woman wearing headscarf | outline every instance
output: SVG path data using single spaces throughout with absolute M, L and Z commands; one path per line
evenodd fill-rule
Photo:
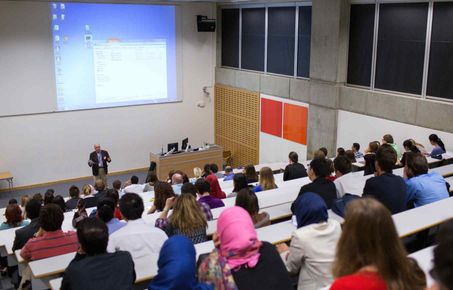
M 180 235 L 176 235 L 169 238 L 163 245 L 160 251 L 158 262 L 158 273 L 150 283 L 148 287 L 149 290 L 158 290 L 162 289 L 169 290 L 204 290 L 213 289 L 211 286 L 198 282 L 196 278 L 196 270 L 195 249 L 191 240 L 184 236 Z
M 295 212 L 298 229 L 293 232 L 290 247 L 285 244 L 276 245 L 279 251 L 288 271 L 293 274 L 299 274 L 298 286 L 298 290 L 313 290 L 322 288 L 332 283 L 333 279 L 331 271 L 331 267 L 335 257 L 336 245 L 341 235 L 341 225 L 336 221 L 328 218 L 327 207 L 323 199 L 317 193 L 307 192 L 296 199 L 295 206 Z
M 263 290 L 272 289 L 287 290 L 292 289 L 290 279 L 285 267 L 274 246 L 267 242 L 259 241 L 250 215 L 242 207 L 234 206 L 224 210 L 219 217 L 217 224 L 217 232 L 213 237 L 216 247 L 205 260 L 203 260 L 198 270 L 199 278 L 201 282 L 205 282 L 213 286 L 218 290 L 243 289 L 258 289 Z

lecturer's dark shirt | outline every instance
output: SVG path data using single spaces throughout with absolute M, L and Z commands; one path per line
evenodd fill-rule
M 299 163 L 294 163 L 286 166 L 283 177 L 284 182 L 285 181 L 300 178 L 305 177 L 307 176 L 307 172 L 305 166 Z
M 334 201 L 337 197 L 336 189 L 335 184 L 331 181 L 323 177 L 318 177 L 312 182 L 301 187 L 298 197 L 307 192 L 312 192 L 317 194 L 322 197 L 326 204 L 329 209 L 330 209 Z M 291 206 L 291 210 L 294 214 L 294 201 Z
M 385 173 L 379 176 L 373 177 L 367 180 L 363 192 L 363 197 L 372 197 L 378 200 L 390 210 L 392 214 L 398 213 L 406 210 L 407 187 L 405 182 L 403 178 L 395 175 L 391 173 Z

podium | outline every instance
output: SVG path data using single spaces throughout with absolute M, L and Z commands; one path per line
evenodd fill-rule
M 222 170 L 223 158 L 223 148 L 219 146 L 211 146 L 210 148 L 202 150 L 185 152 L 181 152 L 174 154 L 164 156 L 160 154 L 150 153 L 150 161 L 154 161 L 156 164 L 156 173 L 160 181 L 161 180 L 167 180 L 168 174 L 171 170 L 180 170 L 187 174 L 189 177 L 193 177 L 193 168 L 199 167 L 203 170 L 204 165 L 208 163 L 210 164 L 214 163 L 218 165 L 220 171 Z

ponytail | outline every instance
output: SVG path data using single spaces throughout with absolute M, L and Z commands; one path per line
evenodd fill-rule
M 429 140 L 436 143 L 445 153 L 446 151 L 445 146 L 441 139 L 435 134 L 431 134 L 429 137 Z

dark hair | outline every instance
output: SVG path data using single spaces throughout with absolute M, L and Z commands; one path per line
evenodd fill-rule
M 64 215 L 62 210 L 58 205 L 51 203 L 46 205 L 45 205 L 41 208 L 39 218 L 39 222 L 42 229 L 49 232 L 60 230 L 64 219 Z
M 397 156 L 396 152 L 391 145 L 386 144 L 382 144 L 384 145 L 380 146 L 376 153 L 376 161 L 378 164 L 381 170 L 385 172 L 391 172 L 395 166 L 395 165 L 397 161 Z
M 345 156 L 352 162 L 350 163 L 355 163 L 356 161 L 355 155 L 353 151 L 351 150 L 346 150 L 345 152 Z
M 56 195 L 58 196 L 55 196 L 52 202 L 53 203 L 58 205 L 62 210 L 64 213 L 66 210 L 66 205 L 64 199 L 61 195 Z
M 387 143 L 393 144 L 394 142 L 393 136 L 389 134 L 387 134 L 383 136 L 383 140 Z
M 32 220 L 33 219 L 38 218 L 40 213 L 41 207 L 41 202 L 35 199 L 30 199 L 27 204 L 25 208 L 25 211 L 28 218 Z
M 437 238 L 438 245 L 434 248 L 434 257 L 433 261 L 434 266 L 431 272 L 434 279 L 443 287 L 447 289 L 453 289 L 453 269 L 451 266 L 453 263 L 453 251 L 451 251 L 453 244 L 453 219 L 449 219 L 442 224 L 438 233 Z
M 197 189 L 192 183 L 188 182 L 186 183 L 184 183 L 181 188 L 181 194 L 190 194 L 194 196 L 196 199 L 198 193 Z
M 121 188 L 121 184 L 122 184 L 120 180 L 116 179 L 118 180 L 113 181 L 112 186 L 115 190 L 120 190 Z
M 212 163 L 210 166 L 210 168 L 213 173 L 217 173 L 219 169 L 217 165 L 218 164 Z
M 54 191 L 53 189 L 49 189 L 45 192 L 44 197 L 44 205 L 52 203 L 52 202 L 54 198 Z
M 373 141 L 369 143 L 369 149 L 372 153 L 376 153 L 379 147 L 380 147 L 380 143 L 377 141 Z
M 33 195 L 32 198 L 33 199 L 37 200 L 38 201 L 42 204 L 43 202 L 43 198 L 41 193 L 37 193 Z
M 360 144 L 358 143 L 353 143 L 352 147 L 357 151 L 361 150 L 360 149 Z
M 17 199 L 13 198 L 8 201 L 8 205 L 13 204 L 18 204 L 18 203 Z
M 158 178 L 156 174 L 154 173 L 149 173 L 147 177 L 147 182 L 150 183 L 154 183 L 158 181 Z
M 154 205 L 158 211 L 162 211 L 164 209 L 167 198 L 173 197 L 176 195 L 175 194 L 172 187 L 169 183 L 160 181 L 158 181 L 154 186 L 154 192 L 155 196 L 154 201 Z
M 80 191 L 78 187 L 74 185 L 72 185 L 69 189 L 69 194 L 71 198 L 79 198 Z
M 435 134 L 431 134 L 430 136 L 429 134 L 429 140 L 435 143 L 440 146 L 445 153 L 446 151 L 445 146 L 442 140 Z
M 211 174 L 211 168 L 210 164 L 205 164 L 203 170 L 204 174 L 203 172 L 203 177 L 205 177 L 210 174 Z
M 408 170 L 407 174 L 408 176 L 406 177 L 411 178 L 420 175 L 428 173 L 428 168 L 429 170 L 427 159 L 420 153 L 407 152 L 406 157 L 406 166 Z
M 138 184 L 139 180 L 139 178 L 137 176 L 133 175 L 130 180 L 131 182 L 131 184 Z
M 108 242 L 109 237 L 108 230 L 107 226 L 101 221 L 95 218 L 86 218 L 78 223 L 77 230 L 77 237 L 83 251 L 89 256 L 106 253 Z
M 98 216 L 102 221 L 106 223 L 110 221 L 114 216 L 115 207 L 116 207 L 115 201 L 111 198 L 102 198 L 97 204 L 97 212 Z
M 328 151 L 326 147 L 322 147 L 318 149 L 322 151 L 323 151 L 323 152 L 326 158 L 328 154 Z
M 95 182 L 94 188 L 99 192 L 104 190 L 105 188 L 105 184 L 103 180 L 101 179 L 97 179 Z
M 343 175 L 348 173 L 351 172 L 352 168 L 352 166 L 351 162 L 347 157 L 343 156 L 339 156 L 334 159 L 334 166 L 335 170 L 339 171 Z
M 239 192 L 241 189 L 249 187 L 248 186 L 247 179 L 245 175 L 242 173 L 238 173 L 234 175 L 233 180 L 234 185 L 233 192 Z
M 196 179 L 195 186 L 200 194 L 206 193 L 207 192 L 211 193 L 211 188 L 210 183 L 203 178 L 201 178 L 197 180 Z
M 298 154 L 295 152 L 293 151 L 289 153 L 289 157 L 288 155 L 290 161 L 294 163 L 298 163 Z
M 345 154 L 345 149 L 341 147 L 340 146 L 337 150 L 337 156 L 344 156 Z
M 118 192 L 114 189 L 108 189 L 106 192 L 105 197 L 106 197 L 110 198 L 114 200 L 115 206 L 118 204 L 119 200 L 119 196 Z
M 235 205 L 241 207 L 247 211 L 250 215 L 252 217 L 259 212 L 259 208 L 258 199 L 255 193 L 248 188 L 242 188 L 237 194 L 235 202 Z
M 22 211 L 18 204 L 10 204 L 6 207 L 5 211 L 5 215 L 4 213 L 6 219 L 6 223 L 12 227 L 16 227 L 20 225 L 20 224 L 23 220 Z
M 250 164 L 248 165 L 246 165 L 244 169 L 244 173 L 248 181 L 249 180 L 255 180 L 255 182 L 258 178 L 258 175 L 256 171 L 254 166 Z
M 316 176 L 319 177 L 325 178 L 326 177 L 329 175 L 329 170 L 328 165 L 326 161 L 326 159 L 318 158 L 317 159 L 313 159 L 310 163 L 310 169 L 312 169 Z
M 143 200 L 138 194 L 132 193 L 125 193 L 120 200 L 119 204 L 119 208 L 121 213 L 124 217 L 125 219 L 130 220 L 135 220 L 140 219 L 144 211 L 144 205 Z
M 414 143 L 414 141 L 410 139 L 408 139 L 403 142 L 403 147 L 407 148 L 412 152 L 416 153 L 420 153 L 420 151 Z

